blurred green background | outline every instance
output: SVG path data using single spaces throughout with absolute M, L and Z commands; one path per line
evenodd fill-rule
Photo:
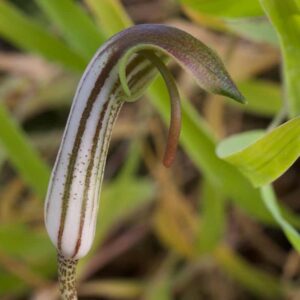
M 147 300 L 256 299 L 300 299 L 300 261 L 298 253 L 300 242 L 297 230 L 300 226 L 300 207 L 299 162 L 295 162 L 289 170 L 273 184 L 278 199 L 271 193 L 262 194 L 238 169 L 217 156 L 214 149 L 219 141 L 233 134 L 256 129 L 270 129 L 300 113 L 300 0 L 239 0 L 80 0 L 0 0 L 0 299 L 57 299 L 56 268 L 55 250 L 46 233 L 43 221 L 43 203 L 50 173 L 60 142 L 73 96 L 81 74 L 98 47 L 115 33 L 134 24 L 145 23 L 164 23 L 187 31 L 211 47 L 221 56 L 227 68 L 248 101 L 248 105 L 242 106 L 222 97 L 209 95 L 202 91 L 183 70 L 171 62 L 170 68 L 176 78 L 182 95 L 183 121 L 180 146 L 175 163 L 170 169 L 165 169 L 160 163 L 165 143 L 169 109 L 168 93 L 159 77 L 140 102 L 125 105 L 114 129 L 106 169 L 95 243 L 88 256 L 80 262 L 78 276 L 80 299 L 143 299 Z M 279 149 L 281 144 L 278 140 L 270 149 Z M 295 137 L 293 147 L 298 148 L 299 141 Z M 293 134 L 298 136 L 298 124 Z M 291 164 L 299 154 L 295 152 Z

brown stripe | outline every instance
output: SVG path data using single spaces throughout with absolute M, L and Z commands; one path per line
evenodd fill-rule
M 108 99 L 103 106 L 98 123 L 96 129 L 93 139 L 93 145 L 91 150 L 91 154 L 87 171 L 85 179 L 85 183 L 83 195 L 83 199 L 81 208 L 80 221 L 78 236 L 78 237 L 74 251 L 73 258 L 77 253 L 81 244 L 81 238 L 83 229 L 84 221 L 85 217 L 84 219 L 87 204 L 88 192 L 90 184 L 91 174 L 94 164 L 94 158 L 96 153 L 98 138 L 99 138 L 99 134 L 103 124 L 103 120 L 108 107 L 109 101 Z
M 58 249 L 61 250 L 62 235 L 63 235 L 65 220 L 68 209 L 70 193 L 75 165 L 81 142 L 81 140 L 85 130 L 87 121 L 90 115 L 93 105 L 105 82 L 108 77 L 111 70 L 115 63 L 115 60 L 118 55 L 119 54 L 115 52 L 110 58 L 105 66 L 99 75 L 91 92 L 88 98 L 87 103 L 84 110 L 80 120 L 79 127 L 77 132 L 72 150 L 69 161 L 68 168 L 62 201 L 62 209 L 60 219 L 60 224 L 58 234 Z
M 94 166 L 94 161 L 100 132 L 102 128 L 104 117 L 108 107 L 109 100 L 107 100 L 102 109 L 97 125 L 95 133 L 93 137 L 93 143 L 91 151 L 91 155 L 89 160 L 89 164 L 87 170 L 83 195 L 80 217 L 80 221 L 78 235 L 73 255 L 72 257 L 76 256 L 79 250 L 81 243 L 83 228 L 85 219 L 85 215 L 87 206 L 88 191 L 90 186 L 91 173 Z M 136 56 L 129 65 L 127 69 L 127 75 L 134 70 L 135 67 L 145 60 L 140 56 Z M 109 95 L 115 94 L 117 89 L 120 87 L 120 83 L 118 79 Z M 110 118 L 114 114 L 117 109 L 119 105 L 110 112 Z M 108 134 L 105 134 L 106 130 L 107 130 L 108 124 L 106 124 L 106 128 L 104 129 L 104 133 L 103 137 L 106 138 Z M 115 114 L 112 123 L 115 121 L 117 114 Z M 105 139 L 104 141 L 104 148 L 109 148 L 105 146 Z M 92 211 L 94 208 L 94 202 L 93 205 Z M 139 71 L 136 75 L 140 73 Z M 106 156 L 106 153 L 103 155 Z
M 117 101 L 113 107 L 111 109 L 110 116 L 111 124 L 114 124 L 117 117 L 122 106 L 123 102 L 124 101 Z M 107 142 L 108 144 L 107 139 L 111 137 L 112 125 L 109 132 L 107 132 L 107 130 L 108 125 L 105 130 L 106 134 L 105 135 L 106 139 L 104 140 L 103 145 L 102 144 L 104 150 L 103 155 L 106 159 L 107 149 L 108 151 Z M 90 219 L 92 219 L 92 214 L 96 206 L 96 202 L 98 201 L 99 194 L 98 197 L 93 196 L 93 200 L 91 212 Z M 101 181 L 103 176 L 104 170 L 105 161 L 104 160 L 101 167 L 101 158 L 99 161 L 99 169 L 101 170 L 100 179 Z M 114 117 L 111 119 L 112 115 Z
M 60 225 L 58 235 L 58 249 L 61 250 L 62 235 L 63 235 L 65 221 L 69 202 L 70 192 L 76 160 L 80 146 L 82 137 L 84 133 L 87 121 L 91 112 L 93 105 L 103 86 L 107 77 L 116 61 L 117 54 L 115 52 L 109 60 L 97 79 L 93 89 L 88 99 L 87 104 L 81 118 L 79 127 L 76 136 L 69 162 L 67 175 L 63 197 L 62 209 L 60 221 Z M 85 190 L 83 196 L 83 201 L 81 209 L 81 213 L 78 237 L 74 252 L 74 257 L 77 253 L 81 243 L 81 238 L 84 222 L 84 218 L 87 202 L 87 193 L 90 183 L 90 173 L 93 168 L 94 155 L 95 150 L 92 149 L 92 154 L 90 157 L 85 186 Z M 127 75 L 134 70 L 134 68 L 145 60 L 144 57 L 137 55 L 129 64 L 126 71 Z M 98 138 L 102 123 L 101 115 L 99 120 L 93 140 L 93 148 L 98 145 L 94 142 Z M 134 77 L 134 81 L 138 82 L 141 78 L 140 75 L 145 73 L 145 69 L 151 71 L 152 67 L 148 65 L 144 70 L 138 72 Z M 112 93 L 120 85 L 119 80 L 115 84 Z M 107 108 L 108 101 L 103 112 L 103 117 Z

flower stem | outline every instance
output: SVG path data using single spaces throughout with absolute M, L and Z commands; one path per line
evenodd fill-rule
M 66 258 L 60 254 L 58 252 L 58 278 L 60 291 L 62 300 L 77 300 L 76 281 L 76 268 L 78 260 L 75 260 L 71 258 Z

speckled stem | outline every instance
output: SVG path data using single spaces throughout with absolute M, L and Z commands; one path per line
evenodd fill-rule
M 76 268 L 78 260 L 77 260 L 70 258 L 66 258 L 60 254 L 58 254 L 58 278 L 60 291 L 62 300 L 77 300 L 76 281 Z

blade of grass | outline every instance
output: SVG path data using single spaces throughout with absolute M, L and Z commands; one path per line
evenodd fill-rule
M 296 250 L 300 253 L 300 236 L 296 229 L 289 223 L 284 218 L 281 213 L 280 208 L 277 203 L 276 196 L 271 186 L 272 185 L 266 185 L 261 188 L 261 192 L 264 203 L 271 213 L 284 232 L 287 238 Z
M 85 60 L 57 38 L 44 29 L 40 24 L 31 19 L 13 5 L 6 1 L 0 1 L 0 35 L 18 47 L 28 51 L 36 53 L 50 60 L 57 62 L 74 71 L 82 71 L 86 64 Z
M 180 0 L 181 4 L 189 7 L 194 10 L 211 15 L 219 17 L 228 18 L 239 18 L 264 15 L 263 14 L 262 10 L 259 4 L 259 0 L 251 0 L 253 1 L 243 0 L 238 1 L 234 0 L 216 0 L 212 1 L 202 0 Z
M 300 73 L 300 25 L 298 21 L 300 16 L 300 8 L 298 8 L 294 0 L 288 0 L 284 1 L 278 0 L 261 0 L 261 4 L 270 20 L 276 30 L 278 35 L 283 56 L 284 75 L 284 79 L 286 86 L 287 97 L 289 105 L 289 112 L 291 117 L 299 115 L 300 111 L 300 87 L 299 83 Z
M 0 142 L 7 156 L 26 183 L 30 185 L 40 198 L 44 198 L 48 183 L 50 171 L 47 165 L 43 161 L 40 156 L 27 139 L 25 134 L 15 121 L 12 118 L 4 106 L 5 105 L 0 104 Z
M 101 33 L 88 15 L 84 11 L 81 7 L 72 0 L 36 0 L 36 2 L 43 11 L 58 28 L 70 46 L 72 48 L 79 54 L 86 59 L 89 60 L 93 55 L 101 44 L 105 41 L 105 37 Z
M 99 26 L 108 37 L 124 29 L 133 25 L 133 23 L 127 14 L 125 13 L 119 0 L 100 0 L 102 1 L 94 0 L 84 0 L 84 1 L 91 11 L 91 12 L 95 17 Z
M 201 207 L 200 217 L 201 221 L 200 226 L 200 232 L 198 236 L 197 246 L 199 253 L 204 253 L 213 251 L 220 242 L 223 236 L 226 226 L 226 202 L 223 195 L 214 187 L 207 181 L 204 181 L 203 185 L 202 185 L 200 201 Z

